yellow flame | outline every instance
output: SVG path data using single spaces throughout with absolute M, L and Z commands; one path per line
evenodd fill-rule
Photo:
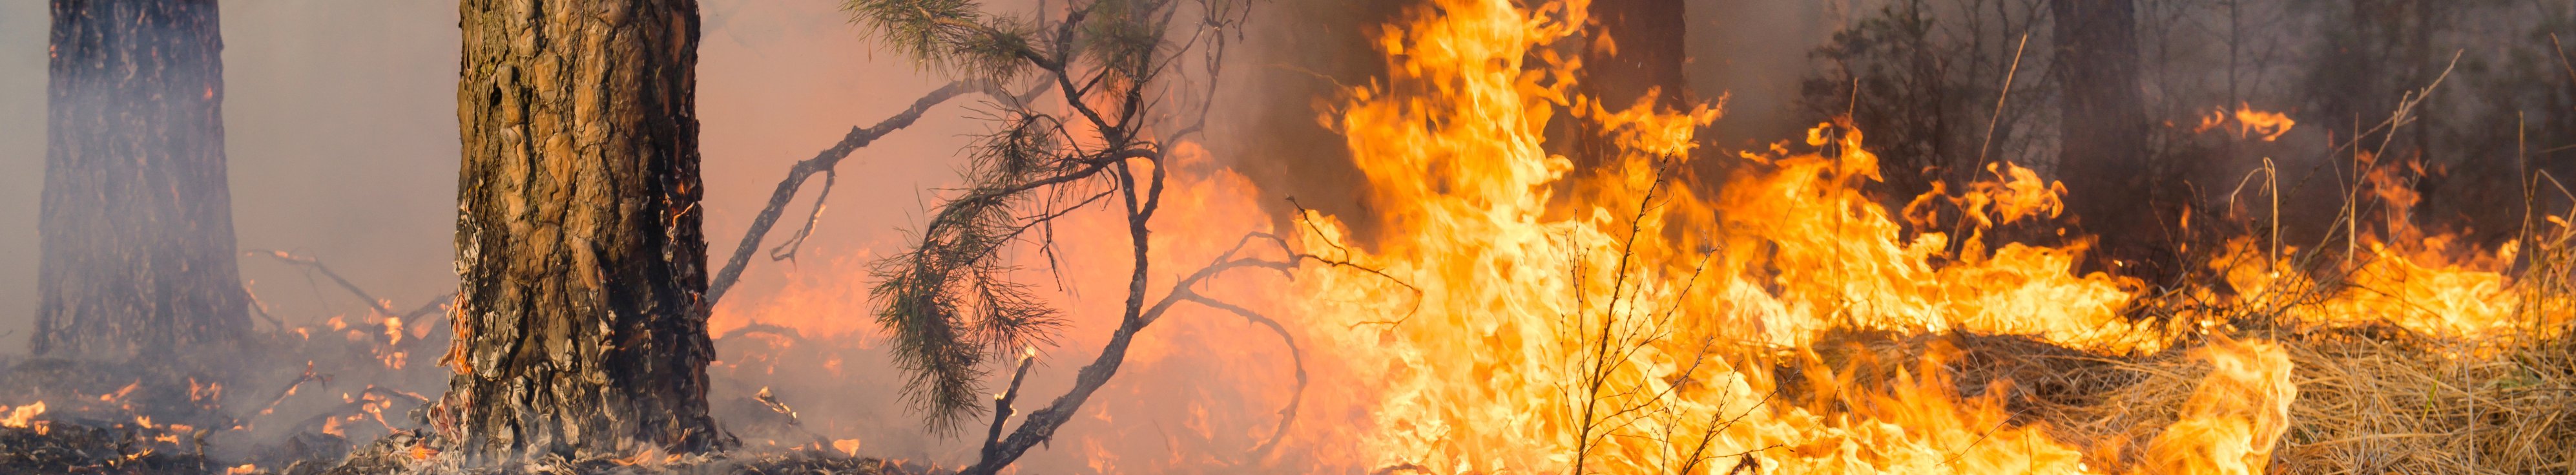
M 2183 406 L 2181 419 L 2156 436 L 2149 445 L 2144 473 L 2173 473 L 2247 475 L 2264 473 L 2273 448 L 2289 427 L 2290 404 L 2297 396 L 2288 354 L 2276 345 L 2266 342 L 2221 341 L 2199 349 L 2194 356 L 2210 361 L 2212 370 Z
M 38 401 L 27 405 L 11 408 L 5 418 L 0 418 L 0 427 L 21 428 L 28 428 L 33 418 L 45 412 L 46 406 L 44 402 Z

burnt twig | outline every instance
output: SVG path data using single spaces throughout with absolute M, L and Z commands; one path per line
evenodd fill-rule
M 995 405 L 995 414 L 982 448 L 981 459 L 991 459 L 997 457 L 1006 422 L 1015 412 L 1013 404 L 1017 397 L 1023 381 L 1035 361 L 1034 347 L 1025 352 L 1009 385 L 1004 393 L 996 396 Z
M 308 361 L 307 366 L 298 378 L 292 381 L 283 388 L 279 390 L 277 395 L 259 411 L 250 417 L 255 418 L 273 413 L 276 407 L 286 399 L 294 394 L 303 383 L 318 381 L 327 383 L 331 376 L 318 373 L 312 362 Z M 233 427 L 235 429 L 246 429 L 249 421 L 245 421 Z
M 818 195 L 813 213 L 795 237 L 770 253 L 775 260 L 793 257 L 796 248 L 810 232 L 823 206 L 822 199 L 828 195 L 835 167 L 853 152 L 894 131 L 907 127 L 916 121 L 930 108 L 967 93 L 983 93 L 1016 106 L 1025 102 L 987 80 L 966 80 L 952 82 L 916 100 L 909 108 L 868 128 L 853 128 L 836 144 L 821 151 L 815 157 L 796 163 L 777 187 L 767 205 L 757 214 L 734 252 L 710 282 L 704 300 L 706 304 L 696 317 L 703 320 L 711 308 L 737 281 L 763 237 L 776 223 L 803 183 L 817 173 L 826 173 L 827 182 L 823 191 Z
M 364 290 L 335 272 L 314 258 L 295 255 L 285 251 L 265 250 L 244 251 L 246 255 L 264 255 L 286 263 L 305 267 L 323 275 L 362 300 L 373 310 L 384 315 L 395 315 L 395 311 L 383 301 L 376 298 Z

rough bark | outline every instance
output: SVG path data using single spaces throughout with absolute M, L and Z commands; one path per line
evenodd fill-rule
M 703 452 L 733 443 L 707 415 L 705 366 L 714 355 L 704 324 L 689 316 L 704 304 L 707 281 L 693 88 L 699 23 L 694 0 L 468 0 L 461 3 L 462 59 L 458 98 L 463 147 L 456 243 L 460 283 L 453 345 L 444 361 L 457 372 L 432 418 L 449 447 L 480 463 L 552 454 L 572 458 L 625 454 L 652 448 L 673 452 Z
M 2067 198 L 2070 211 L 2086 230 L 2100 237 L 2104 254 L 2116 259 L 2134 259 L 2153 252 L 2152 247 L 2162 240 L 2156 209 L 2182 197 L 2160 194 L 2147 150 L 2147 124 L 2139 81 L 2135 10 L 2132 0 L 2050 0 L 2056 41 L 2055 68 L 2062 87 L 2059 168 L 2064 181 L 2074 192 Z
M 217 5 L 212 1 L 108 0 L 54 0 L 50 9 L 48 144 L 40 223 L 39 307 L 31 349 L 39 355 L 105 357 L 158 354 L 193 345 L 236 341 L 249 327 L 246 298 L 237 272 L 221 117 L 222 84 Z
M 1596 23 L 1589 45 L 1583 53 L 1577 92 L 1599 101 L 1604 109 L 1613 111 L 1625 109 L 1650 92 L 1657 93 L 1656 105 L 1671 110 L 1687 110 L 1685 67 L 1686 60 L 1684 2 L 1672 0 L 1594 0 L 1588 10 Z M 1573 135 L 1574 147 L 1569 157 L 1581 168 L 1587 169 L 1614 161 L 1619 152 L 1613 138 L 1588 121 L 1575 121 Z

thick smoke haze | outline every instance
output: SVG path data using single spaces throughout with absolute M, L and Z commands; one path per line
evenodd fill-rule
M 10 171 L 0 174 L 0 224 L 0 250 L 0 328 L 0 353 L 25 353 L 37 303 L 38 234 L 36 228 L 46 152 L 48 13 L 44 2 L 11 2 L 0 5 L 0 166 Z

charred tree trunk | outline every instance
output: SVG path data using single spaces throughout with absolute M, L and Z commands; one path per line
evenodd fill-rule
M 461 4 L 462 72 L 458 96 L 463 149 L 456 245 L 460 284 L 453 345 L 444 362 L 457 372 L 432 417 L 448 446 L 476 462 L 549 454 L 576 458 L 627 453 L 652 448 L 675 452 L 706 451 L 732 443 L 707 414 L 705 366 L 714 356 L 701 314 L 707 282 L 693 88 L 699 23 L 694 0 L 467 0 Z
M 164 353 L 196 344 L 236 342 L 249 327 L 246 299 L 237 271 L 221 117 L 222 84 L 217 5 L 213 1 L 113 0 L 54 0 L 51 9 L 48 149 L 39 223 L 41 250 L 39 304 L 31 350 L 40 355 L 111 357 Z
M 2059 170 L 2064 182 L 2075 192 L 2067 198 L 2069 209 L 2086 230 L 2101 238 L 2101 255 L 2128 265 L 2153 264 L 2157 244 L 2163 242 L 2159 219 L 2183 197 L 2162 192 L 2150 163 L 2147 147 L 2147 126 L 2139 80 L 2135 9 L 2132 0 L 2050 0 L 2058 49 L 2054 60 L 2061 86 Z
M 1686 110 L 1689 98 L 1684 97 L 1686 86 L 1683 67 L 1686 58 L 1683 2 L 1675 0 L 1594 0 L 1588 10 L 1597 25 L 1582 56 L 1578 92 L 1599 101 L 1604 109 L 1614 111 L 1625 109 L 1650 92 L 1656 93 L 1656 106 L 1672 110 Z M 1571 158 L 1581 170 L 1614 164 L 1619 152 L 1613 136 L 1590 121 L 1575 121 Z

